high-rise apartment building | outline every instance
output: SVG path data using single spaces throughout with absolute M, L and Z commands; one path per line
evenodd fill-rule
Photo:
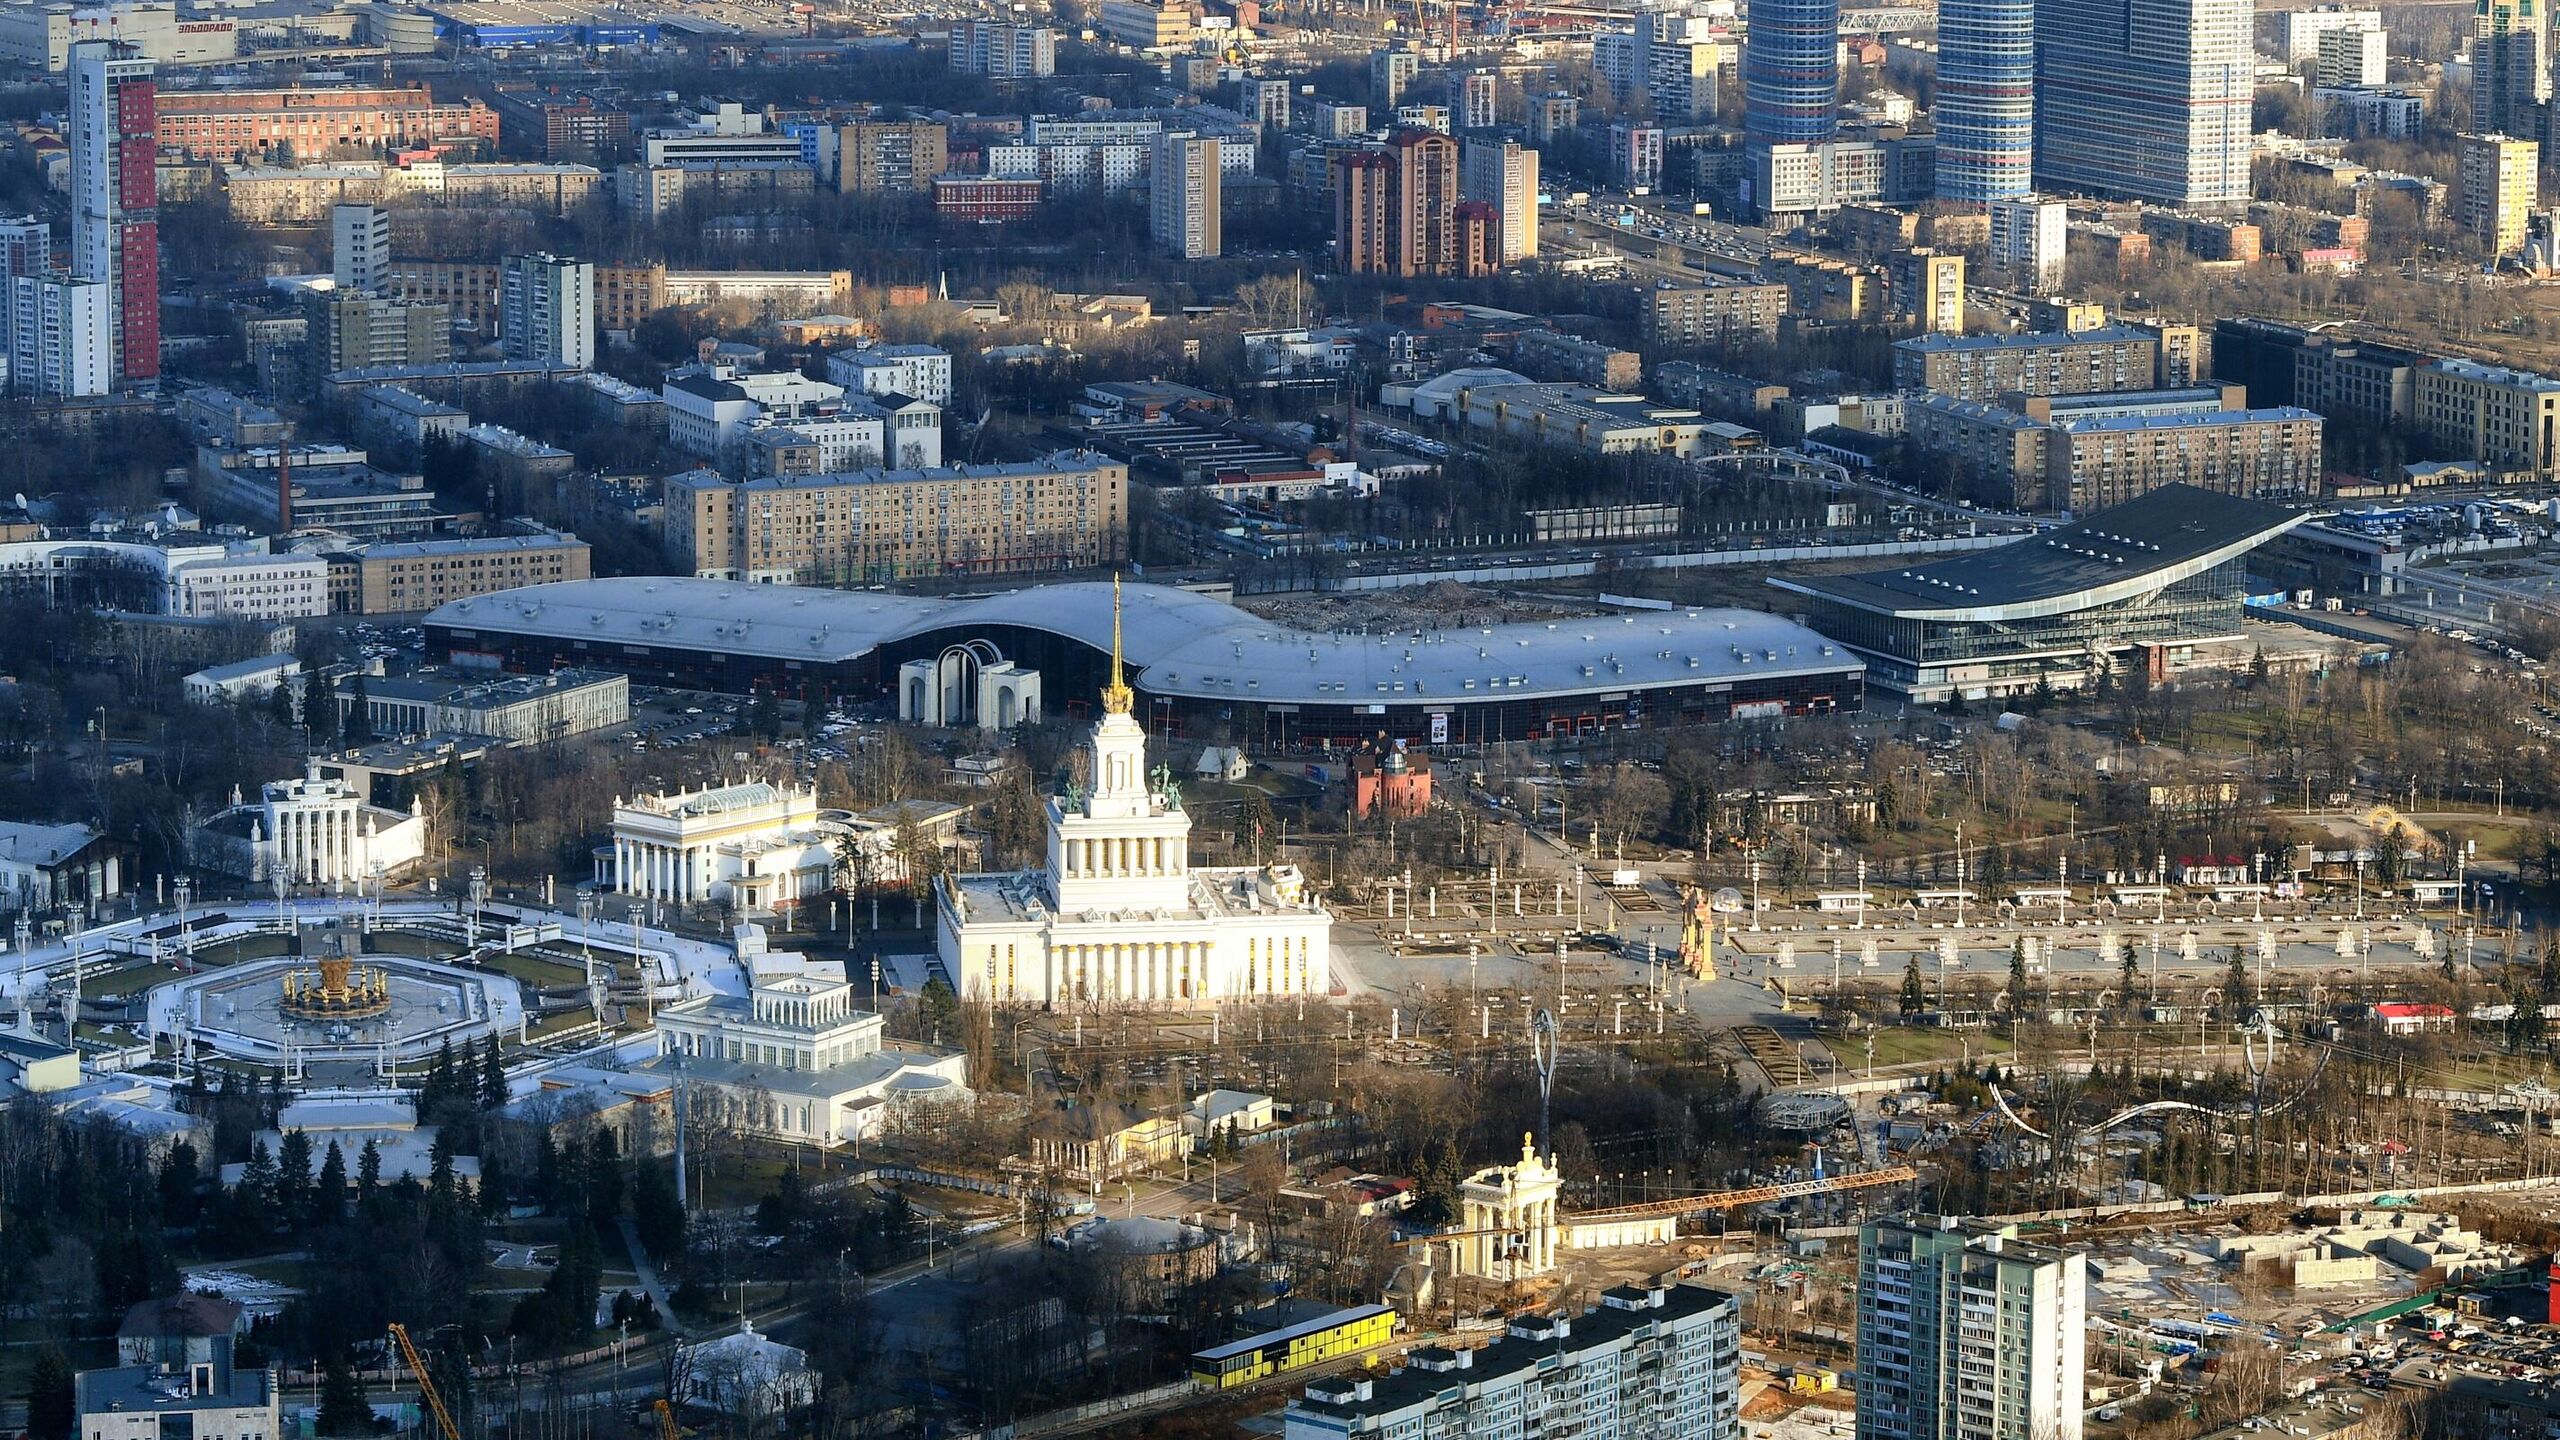
M 1221 192 L 1220 140 L 1185 132 L 1158 135 L 1152 147 L 1150 170 L 1150 232 L 1156 245 L 1170 255 L 1191 260 L 1215 258 L 1221 254 Z
M 1603 1292 L 1600 1307 L 1577 1315 L 1516 1316 L 1500 1339 L 1476 1349 L 1418 1348 L 1392 1373 L 1355 1370 L 1313 1382 L 1284 1412 L 1283 1440 L 1360 1440 L 1364 1437 L 1500 1436 L 1526 1440 L 1605 1435 L 1620 1440 L 1734 1440 L 1739 1435 L 1740 1303 L 1727 1293 L 1688 1284 L 1648 1289 L 1616 1287 Z
M 772 583 L 841 583 L 957 573 L 1025 574 L 1113 563 L 1126 552 L 1128 467 L 1092 452 L 1061 452 L 1040 461 L 761 477 L 741 482 L 706 469 L 667 477 L 661 527 L 670 558 L 684 574 Z
M 2033 188 L 2035 97 L 2035 0 L 1940 0 L 1935 114 L 1938 138 L 1935 166 L 1936 193 L 1942 199 L 1979 203 L 2025 194 Z
M 1498 123 L 1499 73 L 1489 69 L 1465 71 L 1459 85 L 1457 125 L 1461 131 L 1493 128 Z
M 2544 0 L 2476 0 L 2471 56 L 2472 128 L 2475 132 L 2537 137 L 2544 131 L 2543 109 L 2553 95 L 2550 19 Z
M 859 121 L 820 130 L 819 173 L 833 177 L 840 193 L 924 193 L 931 189 L 933 179 L 948 169 L 948 130 L 939 121 Z
M 1054 74 L 1056 32 L 1045 27 L 1004 23 L 979 19 L 954 21 L 948 39 L 948 63 L 952 70 L 1003 80 L 1045 77 Z
M 582 369 L 593 368 L 596 327 L 596 277 L 593 262 L 545 253 L 509 255 L 501 265 L 500 302 L 500 340 L 511 358 L 552 361 Z
M 104 281 L 28 273 L 9 278 L 8 379 L 12 390 L 53 399 L 106 395 L 113 388 L 110 289 Z
M 1942 252 L 1923 246 L 1892 255 L 1887 271 L 1894 310 L 1925 331 L 1953 335 L 1964 332 L 1966 261 L 1960 252 Z
M 1486 202 L 1494 208 L 1500 229 L 1496 265 L 1511 265 L 1538 253 L 1538 218 L 1539 152 L 1511 140 L 1469 139 L 1462 146 L 1461 191 L 1466 199 Z
M 2341 28 L 2325 31 L 2318 37 L 2315 88 L 2379 87 L 2388 81 L 2387 34 L 2380 30 Z
M 2296 65 L 2317 58 L 2319 37 L 2335 30 L 2382 32 L 2383 20 L 2379 10 L 2353 8 L 2337 3 L 2288 12 L 2285 16 L 2287 64 Z
M 2082 1398 L 2086 1324 L 2084 1263 L 2080 1254 L 2018 1240 L 2013 1227 L 1915 1215 L 1871 1222 L 1861 1232 L 1858 1297 L 1857 1440 L 2080 1440 L 2083 1430 Z
M 1382 147 L 1339 152 L 1332 158 L 1338 260 L 1349 273 L 1436 276 L 1460 273 L 1455 211 L 1460 198 L 1458 147 L 1453 137 L 1429 131 L 1400 130 Z
M 2254 95 L 2253 0 L 2036 0 L 2035 15 L 2037 55 L 2034 180 L 2039 189 L 2138 199 L 2178 206 L 2235 205 L 2249 199 Z
M 1548 145 L 1560 135 L 1570 138 L 1570 133 L 1580 125 L 1580 99 L 1572 94 L 1557 93 L 1530 98 L 1527 105 L 1527 128 L 1532 144 Z
M 344 291 L 307 292 L 304 301 L 309 379 L 314 386 L 341 371 L 443 364 L 452 361 L 452 309 L 443 303 L 414 303 Z
M 50 225 L 41 218 L 29 216 L 0 220 L 0 277 L 49 274 L 55 270 Z
M 2538 199 L 2538 143 L 2496 134 L 2469 134 L 2459 137 L 2459 171 L 2455 210 L 2457 225 L 2480 240 L 2494 255 L 2505 256 L 2523 248 L 2527 219 Z
M 155 383 L 160 372 L 159 251 L 157 228 L 157 101 L 153 65 L 136 47 L 116 41 L 82 41 L 71 48 L 68 113 L 71 132 L 72 274 L 107 284 L 114 382 L 125 387 Z
M 1292 121 L 1292 85 L 1288 79 L 1280 77 L 1249 77 L 1241 81 L 1238 110 L 1269 130 L 1288 130 Z
M 1989 258 L 1992 265 L 2005 273 L 2008 283 L 2035 294 L 2051 293 L 2063 284 L 2067 249 L 2067 208 L 2062 201 L 2024 195 L 1994 200 L 1988 205 L 1990 227 Z
M 1373 110 L 1390 113 L 1401 101 L 1401 97 L 1418 73 L 1420 58 L 1417 52 L 1400 48 L 1391 48 L 1372 52 L 1368 60 L 1370 103 Z
M 1753 144 L 1817 143 L 1831 139 L 1836 132 L 1840 89 L 1838 0 L 1751 0 L 1747 7 L 1748 33 L 1743 60 L 1747 138 Z
M 366 293 L 379 293 L 387 282 L 391 255 L 390 215 L 386 208 L 369 204 L 337 204 L 331 208 L 331 274 L 338 289 Z

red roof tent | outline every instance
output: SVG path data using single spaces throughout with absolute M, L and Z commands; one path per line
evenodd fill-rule
M 2455 1013 L 2451 1007 L 2438 1004 L 2415 1002 L 2382 1002 L 2372 1006 L 2376 1017 L 2382 1019 L 2406 1019 L 2451 1018 Z

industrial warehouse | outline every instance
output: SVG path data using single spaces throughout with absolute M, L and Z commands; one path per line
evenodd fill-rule
M 1160 735 L 1214 722 L 1278 746 L 1390 736 L 1432 744 L 1464 744 L 1856 710 L 1865 663 L 1842 647 L 1785 618 L 1742 609 L 1687 609 L 1386 633 L 1296 631 L 1191 590 L 1130 584 L 1119 624 L 1143 723 Z M 1105 678 L 1114 641 L 1113 585 L 1088 581 L 952 599 L 678 578 L 624 577 L 539 585 L 442 605 L 425 619 L 428 651 L 461 664 L 529 672 L 603 665 L 649 681 L 740 693 L 769 688 L 788 696 L 895 697 L 901 719 L 1001 727 L 1044 713 L 1080 717 Z

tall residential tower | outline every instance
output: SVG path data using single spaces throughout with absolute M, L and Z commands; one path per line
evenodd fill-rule
M 2026 194 L 2033 188 L 2035 97 L 2035 0 L 1940 0 L 1938 21 L 1936 193 L 1941 199 L 1979 203 Z
M 1747 141 L 1760 146 L 1828 141 L 1835 136 L 1840 95 L 1839 0 L 1749 0 L 1748 37 L 1743 60 Z
M 1865 1226 L 1860 1238 L 1857 1347 L 1857 1440 L 2082 1440 L 2086 1313 L 2084 1263 L 2080 1254 L 2017 1240 L 2013 1227 L 1917 1215 L 1878 1220 Z
M 71 127 L 72 265 L 74 277 L 105 282 L 114 359 L 111 372 L 119 388 L 155 384 L 160 372 L 159 249 L 157 230 L 157 107 L 153 65 L 136 46 L 117 40 L 82 41 L 70 48 L 68 113 Z
M 2034 121 L 2034 176 L 2038 189 L 2134 199 L 2181 206 L 2237 205 L 2249 199 L 2254 93 L 2253 0 L 2035 0 L 2037 109 Z

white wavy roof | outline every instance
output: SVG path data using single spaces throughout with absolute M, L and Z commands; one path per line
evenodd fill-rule
M 1137 686 L 1151 695 L 1333 704 L 1474 701 L 1669 687 L 1760 676 L 1828 674 L 1861 669 L 1861 662 L 1810 629 L 1766 612 L 1737 609 L 1643 611 L 1552 621 L 1378 633 L 1314 632 L 1285 627 L 1209 597 L 1167 586 L 1137 584 L 1124 587 L 1123 646 Z M 428 615 L 428 625 L 491 633 L 837 664 L 902 641 L 977 638 L 1006 627 L 1045 631 L 1106 652 L 1111 644 L 1112 587 L 1107 581 L 1048 584 L 984 597 L 944 599 L 669 577 L 622 577 L 559 582 L 451 602 Z

